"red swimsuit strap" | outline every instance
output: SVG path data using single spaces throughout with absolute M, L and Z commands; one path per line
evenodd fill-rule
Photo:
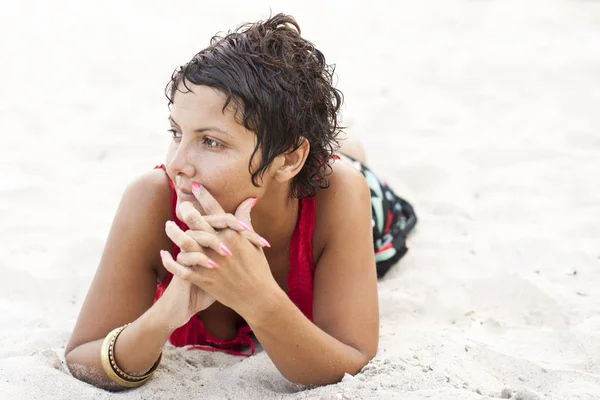
M 288 286 L 287 294 L 294 303 L 303 313 L 308 318 L 312 321 L 313 313 L 313 282 L 315 267 L 313 260 L 313 251 L 312 240 L 313 236 L 316 210 L 315 197 L 299 199 L 299 215 L 297 223 L 291 239 L 290 248 L 289 260 L 290 269 L 287 280 Z

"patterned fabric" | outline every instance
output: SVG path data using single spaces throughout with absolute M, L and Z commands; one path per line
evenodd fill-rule
M 339 153 L 340 159 L 350 164 L 365 177 L 371 192 L 372 220 L 375 255 L 378 277 L 384 276 L 391 266 L 399 260 L 407 251 L 406 238 L 417 222 L 417 218 L 412 206 L 403 199 L 396 195 L 386 183 L 375 175 L 371 170 L 360 162 L 349 156 Z

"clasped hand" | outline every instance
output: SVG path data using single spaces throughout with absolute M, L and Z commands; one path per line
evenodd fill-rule
M 215 300 L 234 310 L 243 317 L 260 305 L 260 297 L 267 291 L 277 286 L 262 248 L 271 245 L 253 230 L 250 218 L 250 211 L 256 199 L 250 198 L 242 202 L 238 207 L 234 215 L 226 213 L 220 205 L 204 187 L 194 184 L 193 193 L 207 215 L 202 216 L 189 201 L 181 203 L 177 209 L 177 217 L 190 228 L 184 232 L 174 221 L 168 221 L 165 228 L 167 235 L 181 250 L 176 260 L 166 251 L 161 252 L 162 262 L 166 269 L 174 275 L 174 279 L 178 279 L 195 286 L 196 295 L 200 295 L 201 300 L 193 308 L 193 314 L 209 307 Z M 203 292 L 198 294 L 198 288 Z

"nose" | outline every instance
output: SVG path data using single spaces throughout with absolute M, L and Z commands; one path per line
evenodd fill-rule
M 183 140 L 176 146 L 171 147 L 167 161 L 167 170 L 169 174 L 173 179 L 177 176 L 194 177 L 196 172 L 193 160 L 195 159 L 194 151 L 190 148 L 184 140 Z

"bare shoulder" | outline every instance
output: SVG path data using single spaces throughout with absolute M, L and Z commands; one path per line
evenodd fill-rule
M 141 175 L 130 183 L 125 190 L 114 221 L 115 224 L 122 223 L 136 227 L 137 235 L 151 236 L 150 242 L 163 242 L 167 243 L 168 239 L 163 228 L 166 221 L 171 218 L 171 191 L 168 178 L 163 169 L 156 169 Z
M 146 236 L 146 242 L 153 244 L 155 249 L 168 249 L 171 243 L 163 229 L 166 221 L 172 218 L 171 201 L 172 194 L 167 175 L 162 169 L 156 169 L 141 175 L 130 183 L 124 193 L 118 212 L 126 216 L 123 222 L 137 226 L 137 232 Z M 157 250 L 152 262 L 154 268 L 163 269 Z
M 323 250 L 326 244 L 335 234 L 341 224 L 350 220 L 370 218 L 370 191 L 364 176 L 354 168 L 341 160 L 336 160 L 332 165 L 332 172 L 328 177 L 329 187 L 320 191 L 315 197 L 316 207 L 315 230 L 313 236 L 313 244 L 316 261 Z
M 155 169 L 139 176 L 128 185 L 123 196 L 123 200 L 131 200 L 139 206 L 143 208 L 148 207 L 157 211 L 164 211 L 164 209 L 170 210 L 171 191 L 168 178 L 163 169 Z

